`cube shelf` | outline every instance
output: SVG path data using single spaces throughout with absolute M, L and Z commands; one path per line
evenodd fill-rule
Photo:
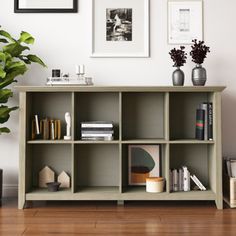
M 16 88 L 20 91 L 20 138 L 19 187 L 19 209 L 23 209 L 26 201 L 51 200 L 115 200 L 119 202 L 133 200 L 210 200 L 215 202 L 218 209 L 222 209 L 223 205 L 222 197 L 221 124 L 221 93 L 225 87 L 216 86 L 212 87 L 129 87 L 70 86 L 66 87 L 55 86 L 51 87 L 39 86 L 20 86 Z M 147 193 L 145 186 L 129 186 L 128 181 L 128 145 L 160 145 L 161 151 L 161 174 L 165 179 L 165 188 L 163 193 Z M 57 118 L 62 120 L 62 134 L 65 134 L 65 125 L 64 116 L 66 112 L 70 112 L 72 119 L 72 139 L 68 141 L 63 140 L 31 140 L 31 122 L 33 117 L 36 113 L 41 117 Z M 208 191 L 170 192 L 169 168 L 179 168 L 184 165 L 188 166 L 191 173 L 196 174 L 206 187 Z M 71 175 L 71 188 L 52 193 L 37 187 L 39 170 L 46 165 L 50 166 L 58 173 L 64 170 Z M 113 141 L 82 141 L 80 123 L 84 121 L 113 121 L 115 133 Z M 195 139 L 195 129 L 196 109 L 202 102 L 213 102 L 213 140 L 201 141 Z

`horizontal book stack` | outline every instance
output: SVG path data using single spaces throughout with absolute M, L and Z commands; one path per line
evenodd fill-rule
M 101 121 L 96 121 L 92 122 L 82 122 L 81 125 L 81 139 L 84 140 L 89 140 L 94 141 L 98 140 L 103 141 L 110 141 L 114 139 L 114 129 L 113 122 Z
M 31 136 L 32 140 L 38 139 L 51 140 L 60 140 L 61 138 L 61 121 L 57 119 L 52 119 L 48 118 L 42 119 L 40 120 L 38 116 L 39 115 L 35 115 L 33 120 L 32 121 Z
M 205 191 L 206 189 L 205 187 L 196 176 L 197 175 L 191 175 L 187 167 L 185 166 L 181 167 L 183 168 L 170 170 L 170 191 L 173 192 L 186 191 L 191 191 L 190 178 L 200 190 Z
M 200 104 L 196 112 L 196 139 L 201 140 L 213 140 L 213 104 L 210 102 L 207 102 Z

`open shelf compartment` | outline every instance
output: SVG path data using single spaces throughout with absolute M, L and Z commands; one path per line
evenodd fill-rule
M 48 194 L 46 195 L 55 194 L 72 193 L 72 188 L 60 189 L 60 187 L 58 192 L 54 193 L 48 191 L 47 188 L 42 188 L 44 189 L 38 187 L 39 177 L 39 172 L 46 166 L 50 167 L 55 173 L 55 182 L 59 174 L 64 171 L 69 175 L 71 179 L 72 184 L 72 159 L 71 144 L 56 145 L 42 144 L 40 145 L 32 145 L 28 146 L 27 150 L 28 154 L 26 161 L 26 191 L 27 195 L 32 195 L 40 193 L 41 194 Z
M 141 92 L 137 93 L 123 93 L 122 96 L 122 140 L 141 140 L 145 139 L 149 140 L 164 139 L 165 135 L 164 134 L 164 111 L 165 97 L 165 93 L 144 93 Z
M 166 189 L 164 187 L 164 192 L 162 193 L 147 193 L 146 191 L 146 187 L 145 185 L 139 186 L 141 185 L 133 185 L 129 184 L 129 146 L 132 147 L 142 148 L 138 150 L 144 152 L 145 150 L 145 152 L 150 149 L 146 149 L 147 146 L 159 146 L 159 154 L 160 152 L 159 158 L 160 156 L 159 161 L 155 161 L 155 165 L 159 165 L 160 171 L 160 175 L 158 176 L 164 177 L 166 180 L 166 174 L 167 174 L 166 170 L 168 169 L 167 166 L 166 155 L 167 145 L 163 144 L 148 144 L 144 143 L 146 144 L 122 144 L 122 193 L 126 196 L 130 195 L 130 196 L 132 200 L 132 196 L 135 197 L 134 195 L 138 193 L 141 194 L 141 198 L 147 197 L 151 195 L 163 195 L 163 193 L 166 193 Z M 149 158 L 149 155 L 144 155 Z M 149 174 L 146 174 L 147 178 Z
M 75 94 L 75 140 L 81 140 L 81 122 L 88 121 L 109 121 L 113 122 L 114 126 L 114 140 L 119 140 L 119 93 L 113 92 L 108 92 L 100 93 L 102 92 L 87 93 L 79 92 Z
M 91 194 L 96 193 L 100 194 L 119 193 L 120 166 L 119 163 L 119 144 L 76 144 L 75 147 L 75 190 L 78 194 L 83 193 Z
M 196 111 L 200 104 L 206 102 L 213 102 L 213 93 L 209 92 L 197 92 L 187 93 L 189 92 L 184 93 L 172 92 L 169 96 L 170 101 L 169 105 L 170 135 L 170 140 L 195 140 L 195 135 L 196 115 Z M 214 110 L 214 103 L 213 108 Z

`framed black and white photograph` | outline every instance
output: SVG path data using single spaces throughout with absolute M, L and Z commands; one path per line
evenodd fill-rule
M 203 4 L 202 0 L 184 1 L 185 0 L 180 1 L 176 0 L 169 0 L 168 3 L 168 44 L 191 44 L 193 39 L 203 40 Z
M 14 12 L 17 13 L 73 13 L 78 12 L 78 0 L 14 0 Z
M 149 0 L 121 0 L 117 1 L 111 0 L 92 0 L 92 52 L 91 57 L 149 57 Z

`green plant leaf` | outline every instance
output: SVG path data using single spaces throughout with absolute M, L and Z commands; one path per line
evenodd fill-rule
M 18 107 L 14 107 L 10 108 L 6 106 L 0 106 L 0 123 L 2 124 L 6 122 L 7 122 L 10 117 L 9 113 L 17 109 L 18 109 Z
M 13 43 L 12 43 L 3 47 L 3 52 L 5 52 L 9 53 L 12 57 L 16 57 L 20 56 L 22 52 L 26 50 L 30 50 L 30 48 L 26 46 L 23 46 L 17 42 Z
M 6 57 L 5 53 L 1 52 L 0 53 L 0 61 L 3 61 L 5 64 L 6 58 Z
M 22 31 L 20 37 L 19 42 L 22 42 L 28 44 L 33 44 L 35 40 L 29 33 Z
M 0 38 L 0 42 L 3 43 L 8 43 L 8 39 L 7 41 L 5 38 Z
M 2 79 L 6 77 L 6 73 L 1 66 L 0 64 L 0 78 L 2 78 Z
M 10 96 L 11 98 L 13 96 L 13 92 L 9 89 L 4 89 L 0 90 L 0 103 L 7 103 Z
M 9 39 L 10 41 L 15 42 L 16 40 L 7 32 L 3 30 L 0 30 L 0 35 L 1 35 Z
M 7 75 L 7 76 L 4 80 L 0 82 L 0 89 L 1 89 L 9 85 L 14 82 L 18 82 L 17 81 L 13 79 L 16 77 L 12 76 Z
M 4 128 L 0 128 L 0 136 L 1 134 L 2 133 L 10 133 L 10 129 L 6 127 L 2 127 Z
M 37 63 L 43 66 L 44 67 L 46 67 L 45 63 L 38 57 L 35 55 L 30 54 L 26 56 L 31 62 Z

